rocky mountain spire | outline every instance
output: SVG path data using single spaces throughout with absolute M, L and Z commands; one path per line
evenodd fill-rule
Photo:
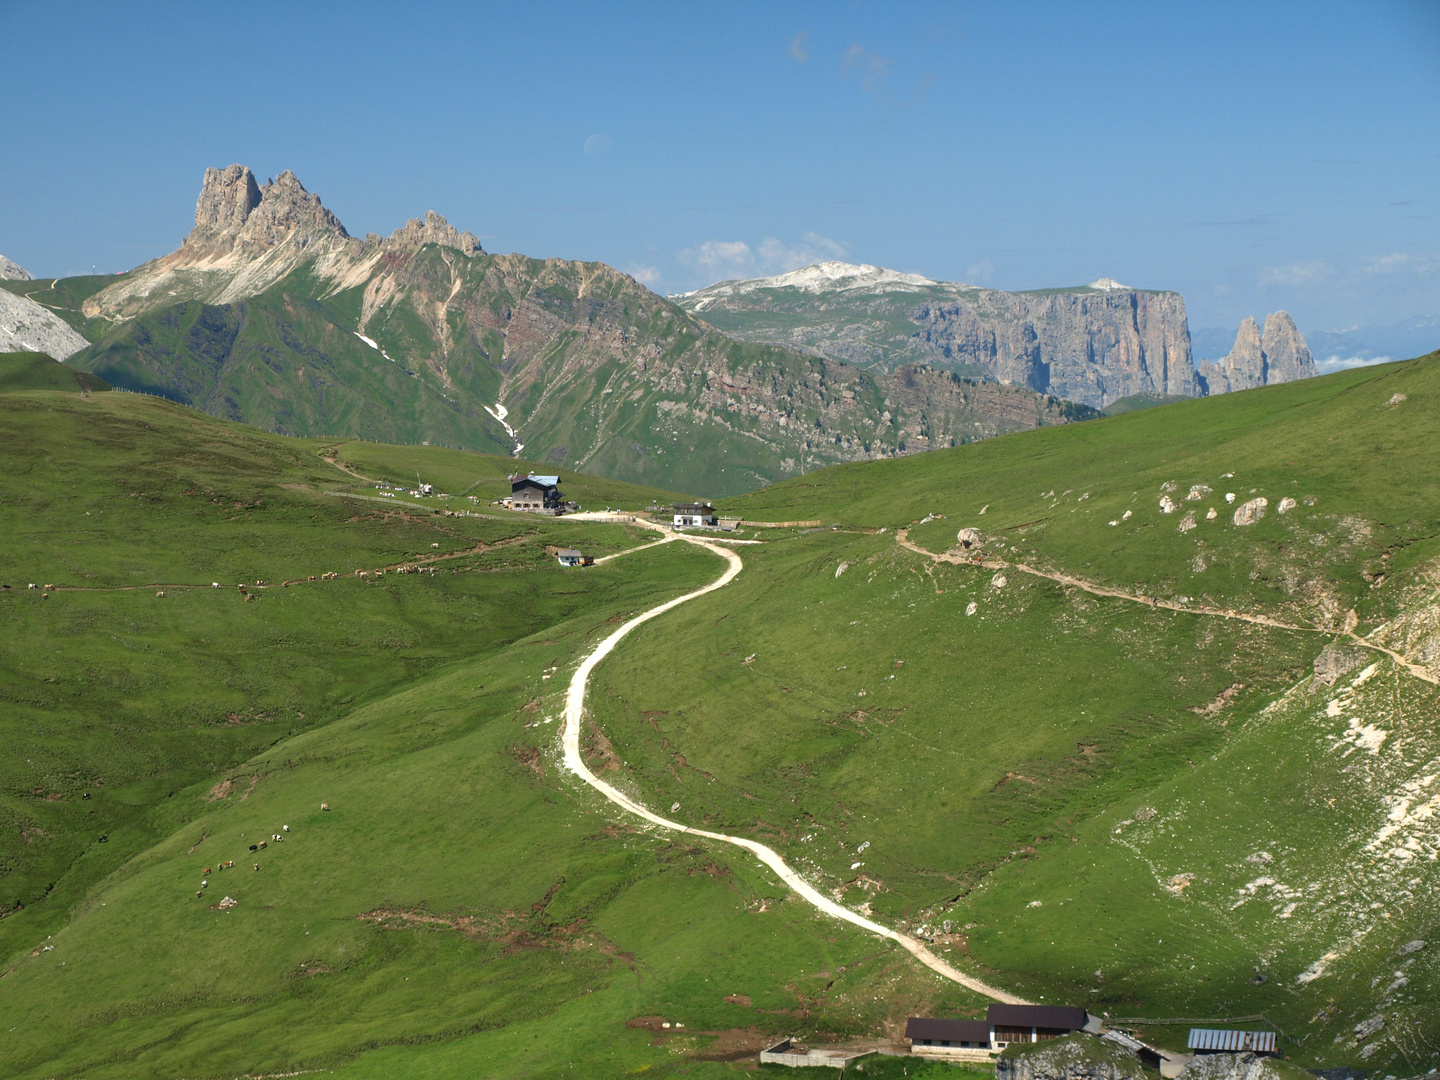
M 261 193 L 252 171 L 243 165 L 234 164 L 224 169 L 207 168 L 195 213 L 195 231 L 225 230 L 242 226 L 253 209 L 260 203 Z
M 1288 313 L 1283 310 L 1270 314 L 1266 319 L 1263 337 L 1254 317 L 1246 317 L 1240 325 L 1234 346 L 1220 362 L 1201 361 L 1199 375 L 1211 395 L 1311 377 L 1317 374 L 1313 358 L 1302 336 Z
M 1287 312 L 1280 310 L 1269 315 L 1266 319 L 1261 349 L 1264 355 L 1266 367 L 1266 384 L 1290 381 L 1312 377 L 1316 374 L 1315 364 L 1304 338 Z
M 287 170 L 261 188 L 250 168 L 237 164 L 224 169 L 207 169 L 196 209 L 195 228 L 185 241 L 183 248 L 203 247 L 214 252 L 235 251 L 245 254 L 258 254 L 289 240 L 303 248 L 319 235 L 348 240 L 349 235 L 337 217 L 321 204 L 319 197 L 307 191 L 292 171 Z

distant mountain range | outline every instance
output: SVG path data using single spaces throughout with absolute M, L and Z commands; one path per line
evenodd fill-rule
M 1191 397 L 1198 393 L 1183 300 L 1178 293 L 1133 289 L 1106 277 L 1086 286 L 1013 293 L 942 281 L 872 266 L 827 262 L 776 277 L 724 282 L 672 298 L 734 338 L 782 345 L 884 371 L 906 363 L 927 363 L 1012 384 L 1098 408 L 1134 396 Z
M 1316 370 L 1303 337 L 1282 311 L 1267 317 L 1264 341 L 1250 319 L 1223 360 L 1196 372 L 1183 299 L 1178 293 L 1131 288 L 1107 277 L 1083 286 L 1011 293 L 865 265 L 825 262 L 774 277 L 723 282 L 666 300 L 606 264 L 486 253 L 477 239 L 431 211 L 388 236 L 356 237 L 289 171 L 262 185 L 247 167 L 236 165 L 206 172 L 192 230 L 177 250 L 125 274 L 36 281 L 10 260 L 0 261 L 0 351 L 42 351 L 123 389 L 154 393 L 276 432 L 516 452 L 552 465 L 721 497 L 827 464 L 904 454 L 1117 410 L 1307 376 Z M 1360 363 L 1381 353 L 1349 331 L 1323 338 Z M 1434 319 L 1401 328 L 1427 347 L 1434 344 Z
M 923 364 L 868 370 L 783 347 L 736 341 L 606 264 L 485 253 L 475 236 L 457 230 L 432 211 L 387 237 L 357 238 L 289 171 L 262 185 L 247 167 L 207 170 L 191 231 L 178 250 L 125 274 L 51 281 L 4 280 L 3 295 L 76 335 L 69 363 L 119 388 L 154 393 L 277 432 L 310 436 L 339 435 L 510 452 L 554 465 L 712 495 L 731 494 L 830 463 L 891 456 L 1094 415 L 1090 410 L 1025 387 L 969 379 Z

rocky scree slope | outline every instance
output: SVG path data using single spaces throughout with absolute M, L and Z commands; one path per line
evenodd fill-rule
M 1013 293 L 930 279 L 871 266 L 828 262 L 776 277 L 725 282 L 673 298 L 682 306 L 734 337 L 782 345 L 885 371 L 906 363 L 924 362 L 1020 386 L 1098 408 L 1130 395 L 1197 396 L 1184 301 L 1177 293 L 1131 289 L 1107 278 L 1083 287 Z
M 11 290 L 0 290 L 0 352 L 42 352 L 62 361 L 85 347 L 89 343 L 61 318 L 41 304 L 19 292 L 33 279 L 28 272 L 4 256 L 0 256 L 0 280 L 15 283 Z
M 262 186 L 245 166 L 207 170 L 192 231 L 179 248 L 85 297 L 71 317 L 98 341 L 75 362 L 120 387 L 163 394 L 225 417 L 294 435 L 339 435 L 516 452 L 545 463 L 717 495 L 737 492 L 832 462 L 892 456 L 1090 415 L 1028 389 L 985 386 L 926 369 L 874 373 L 772 346 L 736 342 L 605 264 L 485 253 L 473 235 L 457 231 L 433 211 L 390 235 L 356 239 L 289 171 Z

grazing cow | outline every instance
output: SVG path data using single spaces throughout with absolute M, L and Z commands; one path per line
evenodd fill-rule
M 320 807 L 321 811 L 329 811 L 330 809 L 328 803 L 322 803 Z
M 249 846 L 249 851 L 253 852 L 258 850 L 258 845 L 253 844 Z

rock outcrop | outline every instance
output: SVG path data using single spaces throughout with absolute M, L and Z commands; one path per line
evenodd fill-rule
M 17 264 L 0 254 L 0 280 L 32 280 L 32 276 Z
M 1267 315 L 1263 335 L 1253 317 L 1247 317 L 1240 325 L 1234 346 L 1220 362 L 1201 361 L 1198 378 L 1206 392 L 1212 395 L 1312 377 L 1317 373 L 1314 360 L 1303 337 L 1288 313 L 1282 310 Z
M 90 344 L 67 323 L 41 305 L 23 296 L 15 295 L 8 291 L 0 290 L 0 352 L 41 352 L 62 361 Z
M 1043 1043 L 1027 1044 L 1014 1044 L 1005 1050 L 996 1062 L 996 1080 L 1148 1080 L 1149 1075 L 1138 1056 L 1122 1045 L 1087 1034 L 1076 1033 Z
M 1274 1058 L 1248 1053 L 1214 1053 L 1198 1055 L 1186 1064 L 1178 1080 L 1308 1080 L 1311 1074 L 1292 1064 Z
M 410 219 L 403 227 L 381 242 L 385 250 L 414 250 L 426 244 L 434 244 L 458 250 L 468 256 L 477 256 L 484 253 L 479 241 L 472 233 L 459 231 L 449 224 L 444 217 L 432 210 L 426 212 L 423 219 Z M 367 236 L 367 243 L 377 238 Z

